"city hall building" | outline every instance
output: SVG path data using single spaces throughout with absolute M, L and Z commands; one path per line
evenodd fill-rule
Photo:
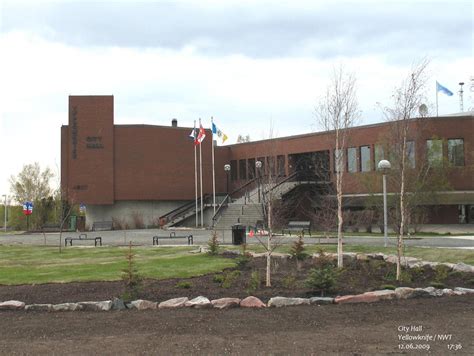
M 192 127 L 180 127 L 175 118 L 168 126 L 146 125 L 114 125 L 114 96 L 69 96 L 69 124 L 61 127 L 61 186 L 64 197 L 71 203 L 86 205 L 86 227 L 98 221 L 114 221 L 130 227 L 139 222 L 146 226 L 172 226 L 171 224 L 195 226 L 195 161 L 193 140 L 189 138 Z M 244 215 L 245 205 L 259 205 L 255 196 L 257 178 L 272 175 L 276 184 L 287 188 L 277 197 L 283 200 L 308 187 L 333 185 L 336 168 L 344 171 L 344 197 L 347 209 L 361 209 L 365 207 L 367 196 L 381 196 L 381 174 L 376 170 L 377 162 L 390 157 L 390 148 L 381 144 L 397 123 L 384 123 L 349 128 L 346 147 L 342 155 L 344 164 L 335 165 L 335 141 L 333 132 L 321 132 L 214 147 L 216 205 L 220 205 L 228 193 L 232 193 L 233 204 L 240 204 L 239 211 Z M 439 192 L 436 201 L 419 202 L 430 208 L 427 222 L 443 224 L 474 223 L 474 191 L 473 166 L 474 121 L 472 113 L 461 115 L 416 119 L 411 120 L 407 145 L 409 165 L 415 167 L 430 159 L 435 159 L 450 167 L 448 173 L 449 189 Z M 214 213 L 212 197 L 212 132 L 206 129 L 206 138 L 202 144 L 202 187 L 205 198 L 203 218 L 205 226 L 211 226 Z M 229 198 L 218 211 L 223 217 L 225 209 L 232 210 Z M 368 177 L 380 177 L 374 180 L 380 183 L 367 185 Z M 298 217 L 299 210 L 295 209 L 288 218 Z M 260 179 L 259 196 L 265 188 Z M 228 218 L 227 224 L 238 222 Z M 173 221 L 181 212 L 182 218 Z M 424 126 L 420 130 L 420 120 Z M 307 206 L 300 209 L 312 209 Z

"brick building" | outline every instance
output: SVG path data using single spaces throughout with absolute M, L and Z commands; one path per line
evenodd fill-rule
M 61 188 L 69 201 L 87 205 L 86 219 L 89 226 L 93 221 L 112 220 L 132 223 L 133 216 L 141 218 L 145 225 L 158 225 L 160 217 L 193 201 L 195 196 L 194 165 L 194 146 L 189 137 L 192 127 L 179 127 L 176 120 L 169 126 L 141 125 L 114 125 L 114 109 L 113 96 L 69 96 L 69 125 L 61 126 Z M 379 188 L 365 185 L 366 177 L 381 175 L 375 168 L 379 159 L 390 157 L 390 147 L 382 143 L 384 137 L 389 137 L 394 124 L 382 123 L 351 128 L 342 166 L 335 167 L 334 139 L 332 132 L 322 132 L 215 147 L 215 168 L 216 190 L 219 202 L 230 192 L 250 183 L 259 175 L 270 173 L 279 180 L 306 181 L 324 180 L 330 183 L 336 168 L 345 170 L 344 193 L 349 202 L 348 207 L 359 208 L 364 205 L 364 198 Z M 459 115 L 413 120 L 408 144 L 410 164 L 416 166 L 427 160 L 437 160 L 450 166 L 449 173 L 450 189 L 442 192 L 436 202 L 422 202 L 433 208 L 429 218 L 431 223 L 445 223 L 474 222 L 474 191 L 473 166 L 474 118 L 470 115 Z M 203 191 L 207 194 L 212 193 L 211 132 L 207 129 L 207 137 L 202 144 L 203 178 Z M 206 226 L 212 221 L 213 209 L 208 207 L 204 214 Z M 194 218 L 189 215 L 180 224 L 193 225 Z M 256 161 L 263 162 L 258 173 L 255 167 Z M 230 172 L 223 171 L 226 164 L 230 164 Z M 285 196 L 291 194 L 291 184 Z

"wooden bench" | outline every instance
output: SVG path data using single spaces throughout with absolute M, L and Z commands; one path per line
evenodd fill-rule
M 177 238 L 175 239 L 183 238 L 187 239 L 188 246 L 189 245 L 193 245 L 193 235 L 175 235 L 177 234 L 173 231 L 174 232 L 170 232 L 169 238 L 168 236 L 153 236 L 153 245 L 159 245 L 159 239 L 172 239 Z
M 94 222 L 92 226 L 92 231 L 107 231 L 112 230 L 113 226 L 113 222 L 111 221 L 96 221 L 98 222 Z
M 72 246 L 72 241 L 74 240 L 81 241 L 90 240 L 94 240 L 95 244 L 96 247 L 98 243 L 102 246 L 102 237 L 98 236 L 99 237 L 87 237 L 87 234 L 83 234 L 85 233 L 81 234 L 80 233 L 79 237 L 66 237 L 65 240 L 65 246 L 67 246 L 69 241 L 69 245 Z
M 291 237 L 291 233 L 294 232 L 300 233 L 304 236 L 306 230 L 311 237 L 311 232 L 310 225 L 311 225 L 310 221 L 290 221 L 288 224 L 287 228 L 282 230 L 282 233 L 288 232 Z

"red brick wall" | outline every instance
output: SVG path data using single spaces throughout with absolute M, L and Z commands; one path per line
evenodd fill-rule
M 114 115 L 113 96 L 69 96 L 69 126 L 62 132 L 67 132 L 67 156 L 62 158 L 67 174 L 66 184 L 69 199 L 77 203 L 100 204 L 114 204 L 114 146 L 113 123 Z

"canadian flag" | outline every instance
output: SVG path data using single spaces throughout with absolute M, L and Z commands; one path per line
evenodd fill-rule
M 205 131 L 201 124 L 200 125 L 199 132 L 197 138 L 198 145 L 199 144 L 201 144 L 205 138 L 206 136 Z

